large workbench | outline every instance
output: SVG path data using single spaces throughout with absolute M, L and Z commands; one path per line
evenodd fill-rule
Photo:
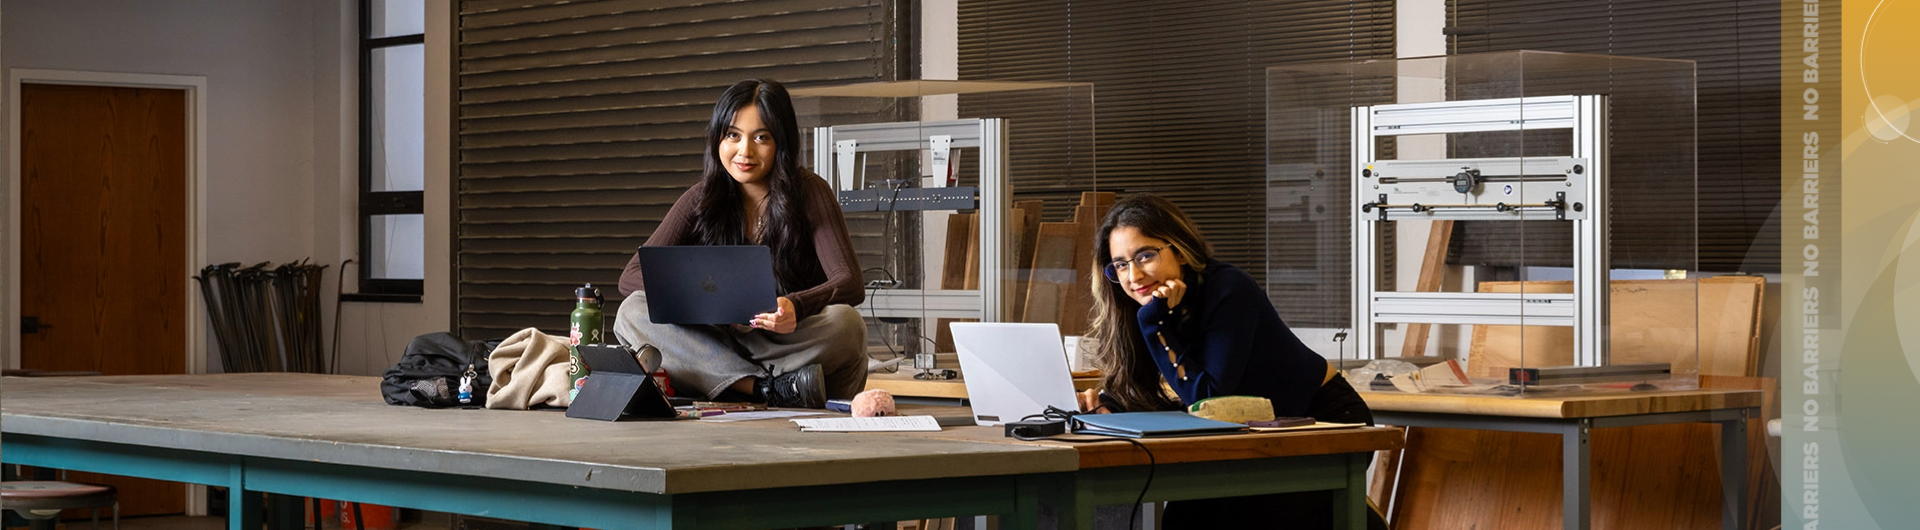
M 1592 476 L 1589 439 L 1592 429 L 1675 423 L 1716 423 L 1721 427 L 1720 447 L 1723 513 L 1722 527 L 1728 530 L 1743 528 L 1740 518 L 1745 512 L 1748 420 L 1757 415 L 1763 393 L 1750 390 L 1672 390 L 1640 392 L 1616 391 L 1569 394 L 1542 393 L 1523 397 L 1508 397 L 1380 392 L 1361 392 L 1380 425 L 1453 428 L 1560 434 L 1562 439 L 1563 527 L 1570 530 L 1592 528 L 1590 503 Z
M 1088 528 L 1094 505 L 1131 503 L 1151 471 L 1150 500 L 1220 497 L 1283 491 L 1336 490 L 1344 528 L 1360 528 L 1368 452 L 1399 447 L 1397 431 L 1383 428 L 1148 441 L 1154 461 L 1126 442 L 1079 444 L 1011 441 L 994 430 L 968 426 L 937 433 L 892 434 L 802 433 L 784 420 L 721 423 L 700 421 L 602 422 L 572 419 L 552 411 L 435 410 L 384 405 L 375 378 L 294 374 L 237 374 L 40 379 L 5 378 L 0 410 L 5 462 L 229 487 L 230 529 L 258 529 L 262 510 L 257 492 L 328 498 L 577 527 L 610 528 L 764 528 L 997 514 L 1013 528 L 1033 528 L 1043 505 L 1059 516 L 1062 528 Z

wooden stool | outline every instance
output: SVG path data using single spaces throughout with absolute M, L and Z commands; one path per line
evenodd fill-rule
M 93 528 L 98 530 L 98 509 L 110 506 L 113 510 L 113 529 L 118 530 L 118 509 L 116 488 L 106 485 L 51 481 L 8 481 L 0 484 L 0 499 L 6 510 L 12 510 L 28 520 L 32 529 L 52 529 L 55 521 L 61 511 L 74 508 L 91 508 Z

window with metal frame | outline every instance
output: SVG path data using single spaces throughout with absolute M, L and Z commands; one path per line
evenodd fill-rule
M 342 294 L 347 300 L 419 303 L 424 281 L 424 223 L 423 200 L 425 144 L 425 0 L 360 0 L 359 109 L 359 181 L 358 222 L 359 228 L 358 293 Z

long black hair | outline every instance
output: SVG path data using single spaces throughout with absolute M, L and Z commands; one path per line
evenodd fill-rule
M 751 240 L 744 230 L 746 212 L 742 202 L 742 185 L 731 177 L 719 155 L 719 145 L 739 110 L 749 105 L 757 106 L 764 124 L 774 140 L 775 155 L 766 177 L 770 190 L 764 207 L 765 217 L 759 225 L 760 235 L 758 243 L 770 248 L 781 294 L 808 283 L 806 279 L 824 274 L 818 259 L 809 257 L 812 251 L 811 227 L 806 224 L 807 215 L 801 179 L 810 176 L 799 164 L 800 139 L 794 109 L 787 90 L 775 80 L 749 79 L 738 82 L 726 90 L 716 102 L 708 128 L 697 213 L 691 226 L 691 236 L 702 245 L 749 245 Z
M 1094 362 L 1103 372 L 1102 386 L 1107 395 L 1128 411 L 1168 410 L 1178 408 L 1181 404 L 1162 390 L 1160 375 L 1153 359 L 1149 358 L 1136 316 L 1141 305 L 1128 295 L 1122 286 L 1105 278 L 1098 268 L 1092 272 L 1090 281 L 1094 305 L 1090 337 L 1095 339 Z M 1191 219 L 1168 199 L 1153 194 L 1138 194 L 1119 199 L 1107 214 L 1096 232 L 1093 261 L 1103 267 L 1112 260 L 1110 235 L 1118 227 L 1134 227 L 1144 236 L 1167 241 L 1169 247 L 1162 251 L 1176 253 L 1184 261 L 1183 273 L 1203 271 L 1211 258 L 1212 250 Z

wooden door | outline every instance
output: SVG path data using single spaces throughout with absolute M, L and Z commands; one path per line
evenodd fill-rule
M 97 371 L 108 375 L 185 373 L 186 306 L 189 277 L 186 264 L 186 95 L 184 90 L 39 84 L 21 86 L 21 315 L 34 319 L 38 329 L 21 334 L 21 369 Z M 74 473 L 68 480 L 107 482 L 119 488 L 123 516 L 184 512 L 184 490 L 181 484 Z

